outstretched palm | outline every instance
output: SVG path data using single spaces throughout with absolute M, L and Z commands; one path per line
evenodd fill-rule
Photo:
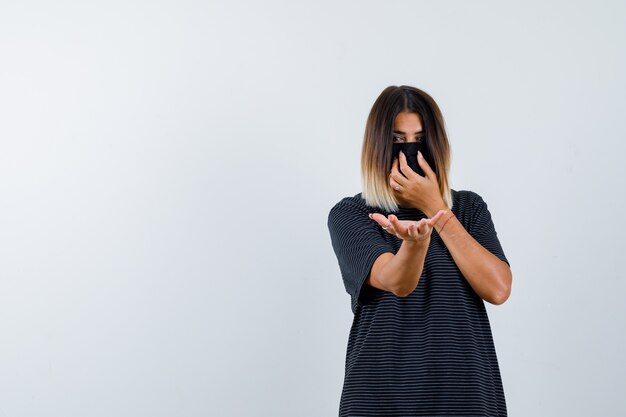
M 408 220 L 399 220 L 395 215 L 391 214 L 388 216 L 378 213 L 372 213 L 368 216 L 376 222 L 388 232 L 403 240 L 409 241 L 420 242 L 429 239 L 432 230 L 437 222 L 445 212 L 444 210 L 440 210 L 436 215 L 429 219 L 425 218 L 418 221 Z

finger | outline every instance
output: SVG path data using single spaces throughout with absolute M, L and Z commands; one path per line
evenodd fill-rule
M 384 215 L 377 213 L 370 213 L 367 215 L 371 218 L 370 219 L 374 220 L 387 232 L 391 234 L 395 235 L 396 233 L 389 219 Z
M 416 238 L 417 236 L 417 228 L 415 224 L 410 224 L 408 227 L 408 235 L 412 238 Z
M 392 169 L 390 174 L 390 178 L 391 178 L 398 183 L 401 187 L 406 185 L 408 181 L 406 177 L 398 170 L 398 160 L 396 157 L 392 165 Z
M 395 191 L 400 191 L 401 187 L 391 176 L 389 184 L 391 188 Z
M 381 227 L 385 227 L 389 226 L 389 222 L 386 216 L 382 214 L 378 213 L 369 213 L 369 218 L 377 222 Z
M 406 157 L 402 151 L 400 151 L 399 154 L 399 158 L 400 170 L 405 177 L 409 178 L 413 178 L 414 175 L 418 175 L 411 169 L 407 162 L 407 161 Z
M 432 179 L 436 179 L 436 175 L 425 159 L 420 151 L 418 151 L 418 163 L 423 170 L 426 175 L 427 178 Z
M 407 228 L 403 226 L 402 225 L 399 220 L 395 215 L 389 215 L 389 220 L 391 224 L 394 231 L 398 234 L 404 235 L 407 231 Z
M 420 219 L 417 226 L 418 232 L 421 234 L 427 234 L 429 230 L 429 224 L 428 219 Z
M 398 159 L 396 158 L 394 158 L 392 162 L 392 166 L 391 169 L 390 174 L 395 172 L 398 171 Z
M 429 224 L 432 226 L 434 226 L 438 221 L 440 219 L 445 215 L 446 211 L 447 210 L 439 210 L 435 216 L 434 216 L 429 220 Z

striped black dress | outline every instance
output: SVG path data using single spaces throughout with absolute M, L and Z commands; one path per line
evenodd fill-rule
M 422 416 L 507 416 L 506 403 L 494 343 L 484 302 L 473 290 L 458 268 L 438 233 L 433 230 L 422 274 L 417 287 L 408 297 L 401 298 L 363 283 L 378 256 L 385 252 L 397 253 L 403 241 L 383 230 L 375 221 L 368 218 L 369 212 L 390 213 L 366 205 L 360 194 L 344 198 L 329 211 L 328 227 L 345 288 L 351 297 L 351 308 L 354 316 L 348 339 L 344 380 L 339 409 L 339 417 L 376 416 L 397 417 Z M 485 201 L 475 192 L 464 190 L 451 190 L 453 201 L 452 210 L 468 232 L 489 251 L 508 264 Z M 402 220 L 418 220 L 427 216 L 417 209 L 401 208 L 395 215 Z

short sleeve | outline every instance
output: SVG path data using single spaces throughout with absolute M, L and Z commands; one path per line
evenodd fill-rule
M 506 257 L 500 242 L 490 213 L 487 204 L 480 195 L 476 194 L 472 206 L 472 214 L 468 232 L 476 240 L 484 247 L 499 258 L 505 262 L 510 266 L 508 259 Z
M 333 248 L 336 255 L 346 291 L 351 297 L 351 309 L 355 314 L 358 305 L 362 304 L 361 291 L 367 277 L 375 260 L 383 253 L 387 252 L 394 253 L 393 248 L 383 237 L 380 226 L 373 220 L 368 217 L 367 206 L 361 206 L 344 198 L 330 210 L 327 223 Z

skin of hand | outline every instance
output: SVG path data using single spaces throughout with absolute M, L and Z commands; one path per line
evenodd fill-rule
M 435 224 L 445 212 L 444 210 L 440 210 L 432 219 L 425 218 L 418 221 L 404 220 L 399 220 L 395 215 L 391 214 L 388 216 L 378 213 L 370 213 L 369 217 L 378 223 L 381 227 L 385 228 L 388 233 L 393 234 L 404 241 L 423 242 L 429 239 Z
M 411 169 L 407 162 L 406 157 L 401 150 L 398 158 L 394 159 L 390 176 L 390 184 L 396 198 L 402 206 L 416 208 L 429 216 L 441 210 L 449 209 L 440 194 L 439 187 L 436 175 L 420 152 L 418 152 L 418 162 L 425 174 L 425 177 L 420 175 Z M 395 189 L 399 186 L 399 190 Z

